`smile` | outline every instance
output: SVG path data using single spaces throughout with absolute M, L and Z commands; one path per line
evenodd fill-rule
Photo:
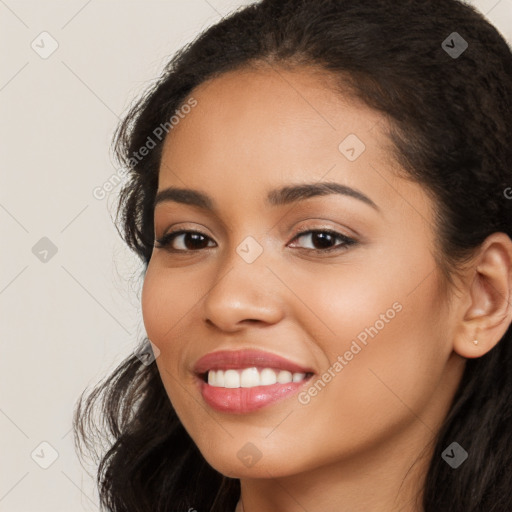
M 239 414 L 252 412 L 286 398 L 294 394 L 308 382 L 315 373 L 311 369 L 277 355 L 257 350 L 250 350 L 228 351 L 224 350 L 211 353 L 204 356 L 197 361 L 194 367 L 198 389 L 206 404 L 217 411 Z

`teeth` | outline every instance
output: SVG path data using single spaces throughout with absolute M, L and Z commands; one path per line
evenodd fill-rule
M 284 370 L 275 370 L 271 368 L 264 368 L 260 370 L 254 366 L 246 369 L 210 370 L 208 373 L 208 384 L 215 387 L 234 388 L 242 387 L 247 388 L 270 385 L 277 383 L 284 384 L 292 382 L 300 382 L 305 378 L 306 374 L 297 372 L 292 374 L 291 372 Z
M 260 385 L 260 378 L 259 373 L 257 368 L 253 367 L 245 369 L 241 373 L 240 382 L 240 386 L 248 388 L 248 387 L 252 387 Z
M 260 381 L 262 385 L 271 385 L 276 383 L 277 382 L 277 378 L 276 373 L 273 369 L 266 368 L 261 371 L 260 377 Z
M 283 370 L 282 372 L 281 370 L 277 376 L 277 382 L 282 384 L 286 384 L 287 383 L 292 382 L 293 377 L 291 372 Z
M 240 375 L 236 370 L 230 369 L 231 370 L 226 370 L 224 373 L 224 387 L 229 388 L 236 388 L 240 387 Z

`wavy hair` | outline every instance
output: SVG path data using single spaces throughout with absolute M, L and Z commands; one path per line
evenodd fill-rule
M 468 257 L 492 232 L 501 231 L 512 237 L 512 203 L 503 193 L 512 182 L 512 50 L 497 30 L 471 5 L 455 0 L 265 0 L 240 8 L 203 32 L 174 55 L 159 77 L 133 105 L 116 130 L 113 143 L 116 158 L 128 170 L 128 180 L 120 192 L 115 225 L 124 241 L 138 256 L 147 270 L 154 243 L 153 202 L 156 195 L 163 137 L 141 160 L 135 156 L 157 127 L 170 120 L 197 86 L 228 71 L 261 65 L 290 68 L 304 66 L 325 72 L 327 87 L 338 86 L 340 91 L 384 114 L 389 119 L 393 154 L 408 178 L 420 183 L 436 203 L 437 262 L 449 281 Z M 97 481 L 102 509 L 114 512 L 168 512 L 194 510 L 214 512 L 233 511 L 240 496 L 240 480 L 223 476 L 207 463 L 180 422 L 165 391 L 155 364 L 143 365 L 133 353 L 90 392 L 83 392 L 76 404 L 73 420 L 78 453 L 92 451 L 99 438 L 111 440 L 99 459 Z M 435 437 L 435 450 L 427 472 L 422 503 L 424 512 L 503 512 L 512 510 L 512 331 L 510 325 L 504 337 L 484 356 L 466 361 L 466 368 L 444 423 Z M 441 453 L 455 440 L 466 449 L 470 457 L 455 471 L 442 459 Z M 441 44 L 456 31 L 469 45 L 458 57 Z M 101 419 L 93 417 L 97 409 Z

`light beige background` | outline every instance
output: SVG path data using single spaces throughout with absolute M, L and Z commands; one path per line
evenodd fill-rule
M 80 392 L 100 380 L 134 349 L 144 330 L 140 309 L 141 265 L 122 243 L 112 223 L 117 188 L 99 200 L 92 193 L 118 172 L 109 154 L 110 140 L 120 117 L 136 96 L 157 76 L 170 55 L 232 9 L 252 2 L 236 0 L 103 1 L 99 0 L 36 1 L 0 0 L 0 159 L 1 171 L 0 194 L 1 255 L 0 280 L 1 346 L 0 369 L 0 510 L 4 512 L 64 512 L 99 509 L 94 481 L 80 465 L 74 452 L 70 413 Z M 480 0 L 474 3 L 512 43 L 512 0 Z M 43 236 L 49 239 L 58 251 L 43 263 L 32 251 Z M 59 45 L 55 53 L 44 59 L 31 47 L 32 41 L 40 53 L 51 49 L 51 39 L 39 35 L 46 30 Z M 39 465 L 51 462 L 52 448 L 40 443 L 47 442 L 59 455 L 46 470 Z

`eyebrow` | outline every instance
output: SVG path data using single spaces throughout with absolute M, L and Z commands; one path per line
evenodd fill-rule
M 285 205 L 318 196 L 337 194 L 351 197 L 359 200 L 380 212 L 380 209 L 375 202 L 361 192 L 348 186 L 340 184 L 336 182 L 323 182 L 321 183 L 313 183 L 285 186 L 281 188 L 269 191 L 266 200 L 266 204 L 270 206 L 278 206 Z M 197 190 L 173 187 L 169 187 L 158 192 L 154 201 L 154 207 L 163 202 L 171 201 L 194 206 L 210 211 L 215 211 L 217 208 L 215 201 L 206 194 Z

